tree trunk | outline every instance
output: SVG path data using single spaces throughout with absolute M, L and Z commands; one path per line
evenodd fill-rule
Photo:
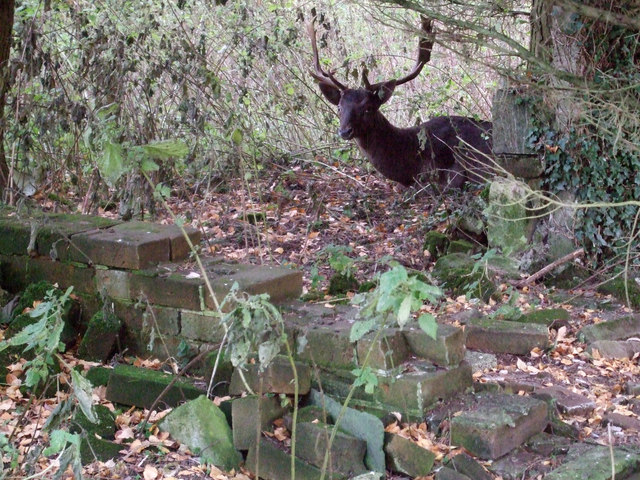
M 6 126 L 5 108 L 6 96 L 10 83 L 10 65 L 9 61 L 10 57 L 11 44 L 14 16 L 15 0 L 0 0 L 0 196 L 4 196 L 8 181 L 8 175 L 9 171 L 6 159 L 4 147 L 4 137 Z

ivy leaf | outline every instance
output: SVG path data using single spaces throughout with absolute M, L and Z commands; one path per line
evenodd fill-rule
M 230 136 L 231 141 L 236 145 L 239 146 L 242 144 L 243 140 L 243 135 L 242 131 L 238 128 L 235 128 L 237 129 L 234 129 Z

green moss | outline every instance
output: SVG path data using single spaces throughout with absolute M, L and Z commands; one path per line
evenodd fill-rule
M 328 292 L 330 295 L 334 295 L 345 294 L 350 291 L 358 291 L 359 285 L 358 281 L 351 275 L 336 274 L 331 277 L 329 285 Z
M 94 405 L 94 409 L 97 419 L 96 423 L 91 422 L 86 416 L 81 409 L 77 409 L 74 416 L 73 424 L 70 429 L 71 433 L 86 432 L 90 435 L 96 434 L 105 439 L 113 439 L 116 430 L 115 425 L 115 414 L 109 410 L 110 409 L 103 405 Z
M 88 379 L 94 387 L 101 386 L 105 386 L 108 384 L 109 378 L 113 370 L 114 369 L 100 366 L 90 368 L 86 374 L 87 381 Z
M 33 308 L 35 301 L 43 301 L 48 291 L 52 290 L 56 290 L 61 293 L 60 290 L 55 287 L 49 281 L 41 281 L 28 285 L 24 292 L 21 294 L 20 299 L 14 311 L 14 315 L 20 315 L 27 308 Z
M 475 298 L 480 298 L 486 302 L 496 290 L 494 283 L 488 278 L 484 269 L 480 268 L 473 272 L 476 261 L 464 253 L 454 253 L 442 257 L 436 262 L 433 273 L 436 278 L 443 283 L 445 287 L 452 290 L 454 295 L 463 295 L 467 294 Z
M 465 240 L 455 240 L 450 242 L 448 247 L 447 254 L 460 253 L 470 254 L 474 252 L 475 246 L 471 243 Z
M 626 295 L 626 288 L 628 288 L 629 300 L 632 307 L 637 309 L 640 308 L 640 287 L 637 283 L 633 281 L 633 275 L 631 275 L 627 283 L 627 287 L 625 287 L 625 280 L 620 276 L 608 282 L 601 285 L 598 289 L 599 292 L 612 295 L 620 301 L 626 303 L 627 300 Z
M 431 257 L 434 261 L 446 253 L 449 246 L 449 238 L 444 234 L 435 230 L 433 230 L 426 233 L 424 238 L 423 249 L 430 251 Z

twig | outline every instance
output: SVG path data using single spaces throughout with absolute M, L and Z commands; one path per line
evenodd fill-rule
M 561 265 L 575 259 L 580 256 L 584 255 L 584 249 L 581 248 L 556 260 L 550 264 L 541 269 L 530 276 L 516 283 L 516 287 L 522 287 L 531 283 L 537 280 L 556 268 Z

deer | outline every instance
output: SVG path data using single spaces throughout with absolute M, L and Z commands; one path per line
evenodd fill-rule
M 443 191 L 452 188 L 461 188 L 467 183 L 483 183 L 489 172 L 492 148 L 491 130 L 493 123 L 460 116 L 437 116 L 419 125 L 407 128 L 395 127 L 380 111 L 380 107 L 390 99 L 396 87 L 415 79 L 430 60 L 435 38 L 432 19 L 422 16 L 421 21 L 421 31 L 416 62 L 412 70 L 405 77 L 370 84 L 366 68 L 362 72 L 362 82 L 365 88 L 349 88 L 336 79 L 334 71 L 326 71 L 321 67 L 316 39 L 315 19 L 307 25 L 313 53 L 314 70 L 310 72 L 324 97 L 332 104 L 337 106 L 340 125 L 337 133 L 345 140 L 354 140 L 364 155 L 384 177 L 408 187 L 425 178 L 435 179 Z

